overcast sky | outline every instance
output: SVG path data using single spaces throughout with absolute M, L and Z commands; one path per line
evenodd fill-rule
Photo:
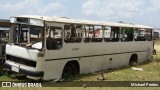
M 160 0 L 5 0 L 1 0 L 0 5 L 0 18 L 4 18 L 9 19 L 11 16 L 31 14 L 32 15 L 39 15 L 64 17 L 74 18 L 81 19 L 95 20 L 113 22 L 124 21 L 122 22 L 131 23 L 142 24 L 152 26 L 156 28 L 160 28 Z

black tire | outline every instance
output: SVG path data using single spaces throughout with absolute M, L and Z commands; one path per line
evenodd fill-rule
M 62 78 L 68 78 L 79 73 L 78 72 L 76 65 L 73 63 L 67 63 L 64 68 L 63 71 Z
M 131 62 L 130 63 L 131 66 L 136 66 L 137 64 L 138 63 L 133 61 Z
M 74 63 L 71 64 L 71 65 L 73 73 L 71 74 L 74 75 L 78 74 L 78 69 Z
M 133 54 L 130 59 L 129 64 L 129 65 L 134 66 L 136 66 L 138 62 L 138 56 L 135 54 Z

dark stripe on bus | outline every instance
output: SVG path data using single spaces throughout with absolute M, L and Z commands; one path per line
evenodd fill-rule
M 44 61 L 50 61 L 59 60 L 63 59 L 61 60 L 66 59 L 78 58 L 91 57 L 102 56 L 109 55 L 122 54 L 129 53 L 142 52 L 146 52 L 148 50 L 144 50 L 142 51 L 138 51 L 128 52 L 116 53 L 105 54 L 93 55 L 85 56 L 73 57 L 62 58 L 54 59 L 47 59 Z

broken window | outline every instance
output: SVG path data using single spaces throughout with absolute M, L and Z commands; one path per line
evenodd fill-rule
M 62 34 L 62 28 L 57 26 L 48 26 L 48 28 L 46 32 L 46 46 L 48 50 L 58 50 L 62 48 L 62 37 L 61 32 Z
M 135 29 L 134 36 L 135 41 L 146 41 L 147 34 L 145 29 Z
M 94 25 L 96 26 L 92 25 L 84 25 L 82 29 L 83 29 L 83 33 L 84 37 L 83 35 L 84 41 L 85 43 L 90 42 L 102 42 L 103 38 L 102 39 L 103 35 L 103 31 L 102 26 L 98 26 Z
M 104 34 L 103 38 L 104 36 L 104 41 L 108 42 L 111 41 L 110 38 L 111 27 L 104 27 Z
M 22 24 L 15 24 L 11 26 L 12 28 L 12 30 L 10 34 L 11 36 L 10 43 L 12 43 L 23 47 L 25 46 L 27 48 L 42 49 L 43 47 L 43 37 L 44 33 L 43 31 L 43 27 L 39 26 L 28 25 Z
M 147 29 L 146 33 L 147 31 L 147 39 L 148 41 L 152 41 L 152 30 L 151 29 Z
M 69 24 L 64 26 L 64 30 L 65 34 L 64 33 L 65 40 L 64 38 L 65 43 L 80 43 L 82 40 L 82 34 L 83 30 L 82 29 L 82 25 L 79 25 Z
M 121 28 L 121 39 L 122 43 L 124 41 L 133 41 L 134 33 L 134 28 Z
M 119 38 L 120 34 L 119 36 L 120 28 L 118 27 L 106 27 L 105 26 L 104 31 L 106 34 L 104 36 L 104 41 L 109 42 L 118 42 L 119 40 Z M 107 35 L 107 33 L 108 33 L 108 34 Z

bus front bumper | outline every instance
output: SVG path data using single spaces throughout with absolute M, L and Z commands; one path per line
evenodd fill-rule
M 23 74 L 36 77 L 43 77 L 44 73 L 43 71 L 33 71 L 27 70 L 20 68 L 18 68 L 18 72 L 19 74 Z M 14 71 L 12 69 L 12 65 L 10 65 L 6 63 L 5 62 L 4 68 L 9 69 L 10 71 Z

